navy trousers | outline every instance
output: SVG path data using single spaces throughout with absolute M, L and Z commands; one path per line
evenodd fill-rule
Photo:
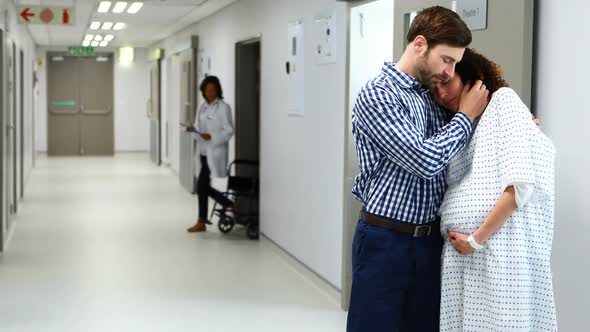
M 412 235 L 371 225 L 361 220 L 357 226 L 353 242 L 352 262 L 353 266 L 352 288 L 347 325 L 347 332 L 439 332 L 440 286 L 442 239 L 437 228 L 430 237 L 416 238 Z

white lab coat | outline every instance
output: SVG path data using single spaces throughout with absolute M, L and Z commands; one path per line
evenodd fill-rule
M 193 134 L 197 141 L 195 157 L 196 167 L 196 175 L 198 176 L 201 167 L 200 160 L 200 155 L 206 155 L 208 164 L 212 177 L 227 177 L 228 151 L 228 143 L 234 132 L 231 110 L 230 106 L 222 100 L 218 99 L 210 104 L 204 102 L 199 108 L 196 115 L 194 125 L 195 129 L 201 133 L 207 133 L 211 135 L 211 141 L 204 141 L 198 134 L 194 133 Z

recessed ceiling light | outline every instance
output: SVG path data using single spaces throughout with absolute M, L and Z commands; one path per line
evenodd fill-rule
M 96 41 L 102 41 L 103 39 L 104 38 L 100 35 L 96 35 L 94 39 Z
M 94 39 L 94 35 L 92 34 L 88 34 L 85 36 L 85 40 L 92 40 Z
M 90 28 L 92 30 L 98 30 L 100 28 L 101 24 L 100 22 L 96 22 L 96 21 L 91 23 Z
M 121 22 L 119 22 L 115 24 L 113 28 L 115 30 L 121 30 L 125 28 L 126 26 L 126 24 Z
M 108 45 L 108 41 L 103 41 L 99 43 L 100 47 L 106 47 Z
M 126 13 L 135 14 L 143 7 L 143 3 L 141 2 L 133 2 L 129 7 Z
M 106 35 L 103 40 L 108 41 L 110 41 L 114 39 L 114 36 L 112 35 Z
M 98 8 L 98 12 L 102 13 L 106 13 L 108 12 L 111 5 L 111 2 L 109 1 L 101 1 Z
M 102 26 L 102 30 L 109 30 L 113 27 L 113 23 L 111 22 L 104 22 Z
M 91 46 L 95 47 L 99 46 L 99 42 L 97 41 L 92 41 Z
M 91 41 L 89 40 L 84 40 L 82 44 L 84 47 L 87 47 L 91 45 Z
M 119 50 L 119 63 L 124 64 L 129 64 L 133 63 L 134 57 L 134 51 L 133 47 L 121 47 Z
M 123 2 L 119 1 L 120 2 L 116 2 L 115 6 L 113 8 L 113 13 L 122 13 L 125 9 L 127 6 L 127 2 Z

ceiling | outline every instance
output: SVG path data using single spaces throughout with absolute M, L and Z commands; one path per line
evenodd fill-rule
M 143 0 L 144 5 L 137 15 L 126 14 L 98 13 L 97 10 L 100 0 L 15 0 L 16 5 L 33 5 L 67 7 L 75 7 L 75 25 L 68 26 L 32 24 L 27 27 L 37 45 L 51 47 L 81 45 L 86 33 L 97 33 L 89 29 L 89 25 L 93 21 L 125 22 L 127 26 L 124 30 L 116 31 L 99 31 L 103 34 L 113 34 L 115 38 L 108 47 L 115 47 L 126 45 L 137 47 L 146 47 L 214 13 L 239 0 Z

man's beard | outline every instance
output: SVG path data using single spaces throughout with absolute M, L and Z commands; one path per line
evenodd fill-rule
M 417 61 L 416 72 L 418 80 L 424 85 L 430 88 L 435 85 L 448 80 L 449 78 L 446 74 L 436 74 L 432 72 L 429 68 L 428 64 L 429 52 L 428 52 L 423 56 L 419 57 Z M 440 82 L 433 82 L 432 79 L 436 78 L 440 79 Z

